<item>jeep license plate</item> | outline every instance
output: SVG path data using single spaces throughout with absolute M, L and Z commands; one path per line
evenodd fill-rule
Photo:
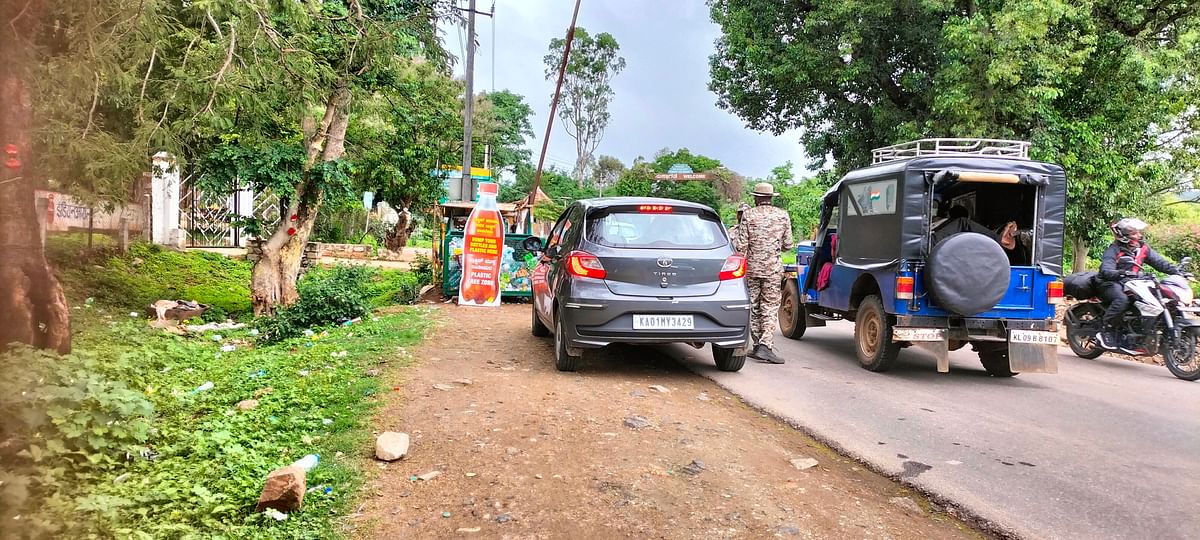
M 893 341 L 923 342 L 936 341 L 943 341 L 945 338 L 945 329 L 923 328 L 893 328 Z
M 690 330 L 694 329 L 693 315 L 647 315 L 635 314 L 633 317 L 633 328 L 637 330 Z
M 1015 330 L 1010 330 L 1010 342 L 1015 343 L 1040 344 L 1043 345 L 1058 345 L 1060 340 L 1058 334 L 1054 332 L 1027 330 Z

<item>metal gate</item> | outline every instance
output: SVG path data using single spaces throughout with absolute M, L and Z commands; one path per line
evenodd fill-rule
M 254 217 L 259 220 L 263 231 L 272 230 L 280 222 L 279 197 L 269 191 L 253 192 L 236 184 L 232 193 L 211 194 L 203 192 L 189 176 L 182 183 L 180 198 L 180 226 L 187 235 L 187 247 L 246 247 L 252 237 L 237 223 L 241 219 Z

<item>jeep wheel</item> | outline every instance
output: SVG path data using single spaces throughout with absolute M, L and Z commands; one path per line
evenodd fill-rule
M 531 332 L 534 337 L 546 337 L 550 335 L 550 330 L 540 320 L 537 313 L 535 304 L 531 301 L 531 312 L 532 316 L 531 327 Z
M 1008 344 L 1004 342 L 980 342 L 975 344 L 975 348 L 978 352 L 981 363 L 990 376 L 997 377 L 1012 377 L 1018 374 L 1010 370 Z
M 869 295 L 859 304 L 855 322 L 855 340 L 857 356 L 863 368 L 873 372 L 882 372 L 888 370 L 899 354 L 900 344 L 892 341 L 892 325 L 888 314 L 884 311 L 882 301 L 878 295 Z
M 554 335 L 554 355 L 556 368 L 560 371 L 572 372 L 577 370 L 580 357 L 580 355 L 571 355 L 568 350 L 566 340 L 564 336 L 561 313 L 556 318 L 556 323 Z
M 736 355 L 737 348 L 728 348 L 720 347 L 713 345 L 712 350 L 715 363 L 720 371 L 729 372 L 735 372 L 740 370 L 744 366 L 746 355 Z
M 806 329 L 806 312 L 800 297 L 796 279 L 787 279 L 783 285 L 783 292 L 778 315 L 779 323 L 782 334 L 786 337 L 793 339 L 802 339 Z

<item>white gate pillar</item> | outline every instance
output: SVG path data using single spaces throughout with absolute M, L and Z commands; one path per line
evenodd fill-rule
M 151 241 L 156 244 L 173 245 L 182 245 L 184 232 L 179 228 L 180 196 L 180 174 L 173 157 L 164 151 L 153 155 L 152 164 L 151 195 L 151 215 L 152 221 L 149 225 L 151 232 Z

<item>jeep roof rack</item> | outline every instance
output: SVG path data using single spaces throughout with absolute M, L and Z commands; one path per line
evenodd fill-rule
M 1029 159 L 1029 142 L 1013 140 L 970 138 L 929 138 L 872 149 L 872 164 L 877 164 L 929 156 L 958 156 L 969 155 L 983 157 L 997 157 Z

